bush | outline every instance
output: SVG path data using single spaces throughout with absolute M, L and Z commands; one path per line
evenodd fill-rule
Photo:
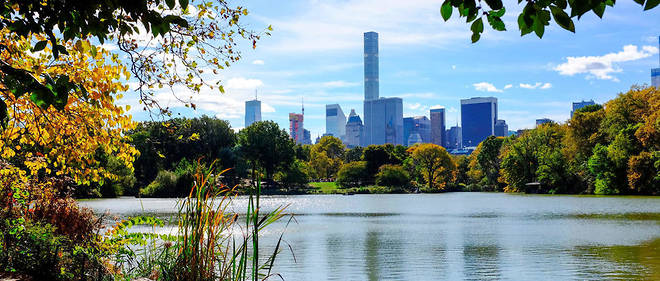
M 171 197 L 175 193 L 177 181 L 177 177 L 175 173 L 170 171 L 164 170 L 160 170 L 157 175 L 153 182 L 146 187 L 140 190 L 140 195 L 147 197 Z
M 275 173 L 275 180 L 286 186 L 287 189 L 291 187 L 298 187 L 307 185 L 311 179 L 307 173 L 307 167 L 305 163 L 300 160 L 295 160 L 286 170 Z
M 342 165 L 338 173 L 336 182 L 339 187 L 344 188 L 356 187 L 361 186 L 366 184 L 368 179 L 369 175 L 367 168 L 367 162 L 363 161 L 358 161 L 347 163 Z
M 397 188 L 402 188 L 410 186 L 410 177 L 407 171 L 403 169 L 403 167 L 399 165 L 393 165 L 387 164 L 380 167 L 378 172 L 376 176 L 376 184 L 382 186 Z

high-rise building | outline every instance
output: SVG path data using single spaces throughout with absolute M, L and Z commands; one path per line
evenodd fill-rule
M 465 147 L 476 147 L 479 143 L 487 138 L 487 137 L 495 134 L 494 129 L 495 123 L 497 119 L 497 98 L 493 97 L 474 97 L 476 98 L 465 99 L 461 100 L 461 111 L 462 145 Z
M 261 101 L 254 99 L 255 100 L 250 100 L 245 102 L 245 127 L 247 127 L 253 123 L 256 122 L 261 121 Z
M 509 135 L 508 130 L 508 125 L 507 125 L 505 120 L 497 120 L 495 124 L 495 136 L 503 137 L 507 137 Z
M 453 126 L 448 130 L 446 132 L 446 148 L 451 149 L 462 149 L 462 131 L 461 127 L 457 126 Z
M 304 138 L 304 130 L 303 123 L 304 115 L 302 114 L 293 113 L 289 113 L 290 130 L 290 135 L 294 142 L 298 144 L 303 144 Z
M 326 134 L 331 135 L 338 138 L 343 139 L 345 135 L 346 121 L 346 117 L 341 108 L 339 104 L 330 104 L 326 106 Z
M 537 128 L 538 126 L 543 124 L 550 123 L 554 122 L 554 121 L 548 118 L 543 118 L 539 119 L 536 119 L 536 124 Z
M 362 121 L 359 115 L 356 114 L 354 109 L 352 109 L 349 115 L 348 120 L 345 126 L 346 127 L 345 132 L 346 132 L 345 137 L 344 143 L 350 148 L 362 145 L 363 141 L 363 129 L 364 129 Z
M 379 98 L 379 70 L 378 47 L 378 33 L 374 32 L 366 32 L 364 35 L 364 100 L 374 100 Z
M 660 89 L 660 64 L 658 68 L 651 69 L 651 84 L 657 89 L 655 90 Z M 659 48 L 660 46 L 660 36 L 658 37 L 659 41 Z M 659 56 L 659 63 L 660 61 L 660 54 Z
M 579 109 L 589 105 L 595 105 L 595 102 L 592 100 L 586 101 L 582 100 L 581 102 L 573 102 L 572 105 L 571 117 L 572 117 L 574 112 Z
M 441 146 L 446 147 L 446 142 L 445 133 L 446 129 L 445 108 L 439 108 L 437 109 L 431 109 L 430 112 L 431 137 L 431 142 L 437 145 Z
M 403 107 L 401 98 L 382 98 L 374 100 L 364 100 L 365 132 L 365 145 L 390 143 L 395 145 L 400 144 L 404 144 L 403 129 Z
M 431 121 L 425 116 L 417 116 L 415 117 L 411 117 L 403 118 L 403 136 L 404 144 L 409 146 L 416 143 L 431 143 Z M 410 142 L 410 138 L 414 138 L 413 143 Z M 416 139 L 419 138 L 419 141 Z
M 302 144 L 306 144 L 310 145 L 312 144 L 311 137 L 311 132 L 308 130 L 303 128 L 303 139 Z

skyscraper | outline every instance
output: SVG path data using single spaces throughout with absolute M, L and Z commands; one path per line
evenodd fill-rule
M 431 109 L 430 112 L 431 139 L 431 142 L 437 145 L 441 146 L 446 147 L 446 141 L 445 132 L 446 128 L 445 109 L 443 108 L 439 108 L 437 109 Z
M 345 126 L 345 131 L 346 133 L 344 143 L 350 148 L 362 145 L 363 141 L 362 142 L 363 134 L 363 124 L 361 118 L 356 114 L 354 109 L 352 109 L 349 115 L 348 120 Z
M 304 115 L 302 114 L 293 113 L 289 113 L 290 131 L 290 135 L 294 142 L 298 144 L 303 144 L 304 138 L 304 130 L 303 123 Z
M 508 135 L 508 125 L 507 125 L 505 120 L 497 120 L 495 124 L 495 136 L 502 137 L 507 137 Z
M 303 129 L 303 139 L 302 144 L 310 145 L 312 144 L 311 137 L 311 132 L 309 130 L 305 129 Z
M 331 135 L 338 138 L 343 139 L 345 135 L 346 123 L 346 118 L 339 104 L 330 104 L 326 106 L 326 134 Z
M 457 126 L 453 126 L 448 130 L 446 131 L 447 139 L 446 143 L 447 147 L 447 148 L 454 149 L 462 149 L 462 131 L 461 127 Z
M 431 143 L 431 121 L 425 116 L 417 116 L 415 117 L 411 117 L 403 118 L 403 138 L 404 144 L 409 146 L 415 143 Z M 411 142 L 411 138 L 415 140 Z M 419 140 L 416 139 L 419 138 Z
M 247 127 L 253 123 L 256 122 L 261 121 L 261 101 L 254 99 L 255 100 L 250 100 L 245 102 L 245 127 Z
M 403 107 L 401 98 L 382 98 L 375 100 L 364 100 L 365 115 L 365 145 L 390 143 L 393 144 L 404 144 L 403 131 Z
M 660 89 L 660 66 L 657 68 L 651 69 L 651 82 L 652 86 L 656 87 L 656 91 L 658 89 Z M 660 46 L 660 36 L 658 37 L 659 41 L 659 48 Z M 659 62 L 660 60 L 660 54 L 659 56 Z
M 462 145 L 466 147 L 475 147 L 482 141 L 488 137 L 495 134 L 494 129 L 495 123 L 497 119 L 497 98 L 493 97 L 474 97 L 476 98 L 465 99 L 461 100 Z
M 379 98 L 379 70 L 378 47 L 378 33 L 374 32 L 366 32 L 364 35 L 364 100 L 374 100 Z

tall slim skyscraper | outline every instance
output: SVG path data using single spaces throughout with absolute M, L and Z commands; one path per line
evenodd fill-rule
M 441 146 L 446 147 L 446 138 L 445 133 L 446 129 L 445 108 L 439 108 L 437 109 L 430 109 L 431 135 L 431 142 L 437 145 Z
M 403 107 L 401 98 L 382 98 L 375 100 L 364 100 L 365 114 L 365 141 L 364 145 L 389 143 L 394 144 L 404 144 L 403 131 Z
M 494 129 L 497 118 L 497 98 L 493 97 L 474 97 L 476 98 L 465 99 L 461 100 L 462 145 L 466 147 L 475 147 L 489 136 L 494 135 L 495 133 Z
M 660 89 L 660 64 L 658 68 L 651 69 L 651 82 L 652 86 L 656 87 L 656 91 L 658 89 Z M 659 48 L 660 46 L 660 36 L 658 37 L 659 41 Z M 659 63 L 660 61 L 660 54 L 659 56 Z
M 290 131 L 290 135 L 294 142 L 298 144 L 303 144 L 304 140 L 304 130 L 303 123 L 304 115 L 302 114 L 293 113 L 289 113 Z
M 255 100 L 250 100 L 245 102 L 245 127 L 247 127 L 253 123 L 256 122 L 261 121 L 261 101 L 254 99 Z
M 356 147 L 362 145 L 363 141 L 363 124 L 361 119 L 359 115 L 358 116 L 353 108 L 349 115 L 348 120 L 345 126 L 346 128 L 346 134 L 344 142 L 349 148 Z
M 572 117 L 574 112 L 579 109 L 589 105 L 595 105 L 595 102 L 592 100 L 586 101 L 582 100 L 581 102 L 573 102 L 572 105 L 571 117 Z
M 346 117 L 341 108 L 339 104 L 330 104 L 326 106 L 326 134 L 331 135 L 338 138 L 343 139 L 345 135 L 346 123 Z
M 447 139 L 446 144 L 448 149 L 462 149 L 462 131 L 461 127 L 457 126 L 452 126 L 451 128 L 446 131 Z
M 374 100 L 379 98 L 379 70 L 378 47 L 378 33 L 374 32 L 365 32 L 364 37 L 364 100 Z

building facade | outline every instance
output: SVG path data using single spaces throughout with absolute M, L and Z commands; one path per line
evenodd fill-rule
M 305 129 L 303 129 L 303 139 L 302 144 L 312 145 L 311 136 L 311 132 L 309 130 Z
M 440 108 L 438 109 L 431 109 L 430 112 L 431 139 L 431 143 L 445 147 L 446 147 L 446 138 L 445 133 L 446 129 L 445 108 Z
M 462 141 L 462 131 L 461 127 L 457 126 L 453 126 L 448 130 L 446 132 L 446 148 L 451 149 L 461 149 L 463 148 Z
M 574 112 L 579 109 L 589 105 L 595 105 L 595 102 L 592 100 L 586 101 L 582 100 L 581 102 L 573 102 L 572 105 L 571 117 L 572 117 Z
M 365 112 L 364 145 L 392 143 L 390 144 L 404 144 L 403 127 L 403 107 L 401 98 L 381 98 L 376 100 L 364 100 L 364 106 Z
M 660 67 L 658 68 L 651 69 L 651 85 L 655 87 L 657 89 L 655 90 L 660 89 Z M 658 43 L 660 48 L 660 35 L 658 38 Z M 660 62 L 660 58 L 659 56 L 659 60 Z
M 536 119 L 536 125 L 537 127 L 543 124 L 550 123 L 554 122 L 554 121 L 548 118 L 542 118 L 540 119 Z
M 350 148 L 360 146 L 363 144 L 363 133 L 364 127 L 360 116 L 356 114 L 354 109 L 352 109 L 349 115 L 348 120 L 345 127 L 346 127 L 345 132 L 346 132 L 345 137 L 344 143 Z
M 255 100 L 246 101 L 245 104 L 245 127 L 249 127 L 252 123 L 261 121 L 261 101 L 255 99 Z
M 494 97 L 474 97 L 476 98 L 465 99 L 461 100 L 461 117 L 462 139 L 462 145 L 465 147 L 476 147 L 479 143 L 487 138 L 487 137 L 495 134 L 494 127 L 498 116 L 497 113 L 497 99 Z
M 378 46 L 378 33 L 374 32 L 366 32 L 364 35 L 364 100 L 375 100 L 379 98 L 379 69 Z
M 495 124 L 495 136 L 502 137 L 506 137 L 509 135 L 508 130 L 508 125 L 507 125 L 505 120 L 497 120 Z
M 303 123 L 304 115 L 302 114 L 293 113 L 289 113 L 290 130 L 289 130 L 291 138 L 293 139 L 296 144 L 303 144 L 304 138 L 304 128 Z
M 341 108 L 339 104 L 330 104 L 326 106 L 326 134 L 331 135 L 338 138 L 343 139 L 345 135 L 346 123 L 346 117 Z
M 415 117 L 411 117 L 403 118 L 403 135 L 404 145 L 410 146 L 416 143 L 431 143 L 431 121 L 425 116 L 417 116 Z M 411 144 L 411 138 L 413 139 Z

